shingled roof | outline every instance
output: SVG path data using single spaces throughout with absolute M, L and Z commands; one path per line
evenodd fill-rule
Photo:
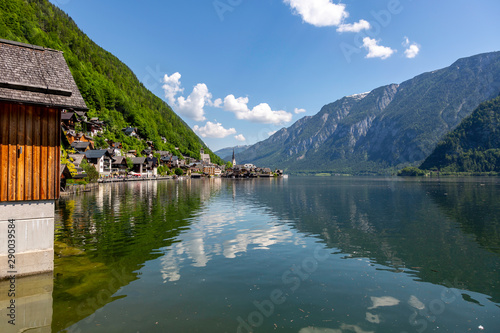
M 82 110 L 88 110 L 64 58 L 63 52 L 37 46 L 0 39 L 0 100 L 44 105 L 54 107 Z

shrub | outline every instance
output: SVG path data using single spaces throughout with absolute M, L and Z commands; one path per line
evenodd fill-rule
M 423 176 L 426 174 L 425 171 L 419 169 L 415 167 L 405 167 L 405 168 L 399 171 L 397 175 L 400 176 Z

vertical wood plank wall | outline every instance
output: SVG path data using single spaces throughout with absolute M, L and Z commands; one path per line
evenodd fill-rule
M 0 102 L 0 202 L 14 201 L 50 200 L 59 198 L 60 184 L 60 110 L 55 108 Z

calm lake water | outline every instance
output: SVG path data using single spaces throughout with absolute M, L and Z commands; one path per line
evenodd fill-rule
M 300 333 L 381 332 L 500 332 L 500 182 L 499 178 L 422 180 L 328 177 L 292 177 L 288 179 L 229 180 L 218 179 L 127 183 L 101 186 L 99 190 L 59 201 L 56 210 L 56 254 L 52 302 L 52 332 L 292 332 Z

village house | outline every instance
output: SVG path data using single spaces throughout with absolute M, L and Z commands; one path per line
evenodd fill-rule
M 152 157 L 153 151 L 153 150 L 149 148 L 145 148 L 147 149 L 143 149 L 141 152 L 142 155 L 149 156 L 151 155 Z
M 171 155 L 169 151 L 157 151 L 154 153 L 160 155 L 160 157 L 169 156 Z
M 157 157 L 147 157 L 146 161 L 149 163 L 151 163 L 151 167 L 153 168 L 157 168 L 159 165 L 159 161 Z
M 73 176 L 70 171 L 67 165 L 65 164 L 61 164 L 60 170 L 61 168 L 60 175 L 60 185 L 61 189 L 62 189 L 66 188 L 66 184 L 67 180 L 73 179 Z
M 114 150 L 114 155 L 117 156 L 122 156 L 122 151 L 123 147 L 121 142 L 118 142 L 108 141 L 109 148 Z
M 133 158 L 137 157 L 137 153 L 136 150 L 129 150 L 125 155 L 125 157 L 132 158 Z
M 121 142 L 117 142 L 109 141 L 108 143 L 110 147 L 110 148 L 119 149 L 121 150 L 123 147 L 122 148 L 122 144 Z
M 81 165 L 85 160 L 87 163 L 87 159 L 85 155 L 86 154 L 68 154 L 68 157 L 71 163 L 75 166 L 77 173 L 78 174 L 72 177 L 75 179 L 79 179 L 87 177 Z
M 133 168 L 132 172 L 137 173 L 135 174 L 146 175 L 147 173 L 147 167 L 146 158 L 144 157 L 135 157 L 131 159 L 133 164 Z
M 91 144 L 92 149 L 94 149 L 94 143 L 93 138 L 83 133 L 78 133 L 77 135 L 78 141 L 83 142 L 90 142 Z
M 102 134 L 104 131 L 104 124 L 103 122 L 98 120 L 98 118 L 91 118 L 90 121 L 85 122 L 86 131 L 93 137 L 97 135 Z
M 74 141 L 71 145 L 71 146 L 75 151 L 84 153 L 85 152 L 89 150 L 93 150 L 94 148 L 92 143 L 90 142 Z
M 84 153 L 90 165 L 91 163 L 95 168 L 100 175 L 110 175 L 112 166 L 112 157 L 107 150 L 89 150 Z
M 271 169 L 266 167 L 267 168 L 263 168 L 262 170 L 262 174 L 267 175 L 272 175 L 272 171 Z
M 128 166 L 127 162 L 126 157 L 120 156 L 114 156 L 112 162 L 112 173 L 114 174 L 121 175 L 125 175 L 127 172 Z
M 69 144 L 71 144 L 76 141 L 79 141 L 79 137 L 81 137 L 75 132 L 77 131 L 69 129 L 63 125 L 61 127 L 65 134 L 67 140 Z
M 54 248 L 54 226 L 55 200 L 59 198 L 61 169 L 60 163 L 61 127 L 61 109 L 86 111 L 87 107 L 82 97 L 67 65 L 62 52 L 42 47 L 4 40 L 0 40 L 0 207 L 2 213 L 0 217 L 0 230 L 8 230 L 7 225 L 16 222 L 16 267 L 17 276 L 34 274 L 53 270 Z M 4 278 L 8 271 L 7 246 L 0 248 L 0 278 Z M 7 232 L 0 233 L 0 244 L 7 244 Z
M 186 160 L 182 159 L 181 159 L 177 156 L 173 155 L 171 159 L 171 163 L 172 167 L 176 168 L 180 168 L 186 166 Z
M 219 166 L 213 165 L 206 165 L 204 166 L 203 167 L 203 173 L 210 176 L 220 176 L 222 172 L 222 171 Z
M 75 125 L 78 121 L 77 116 L 76 118 L 75 112 L 68 112 L 67 110 L 63 110 L 61 113 L 61 123 L 67 127 L 69 129 L 73 129 L 74 131 Z
M 89 149 L 93 149 L 94 145 L 94 143 L 92 137 L 90 137 L 82 133 L 78 133 L 74 130 L 73 129 L 69 129 L 66 125 L 62 124 L 61 128 L 65 134 L 66 139 L 70 145 L 74 142 L 90 142 L 91 144 L 91 148 Z
M 128 127 L 121 130 L 123 131 L 125 135 L 133 137 L 136 137 L 137 135 L 137 128 L 132 127 Z
M 147 159 L 146 157 L 147 170 L 146 168 L 148 176 L 156 176 L 157 174 L 158 163 L 158 159 L 155 157 L 148 157 Z
M 83 161 L 87 161 L 85 154 L 68 154 L 68 157 L 73 164 L 74 164 L 76 168 L 81 168 L 81 163 L 82 165 Z
M 122 156 L 122 154 L 121 149 L 113 147 L 109 147 L 111 148 L 108 148 L 108 150 L 113 157 L 116 156 Z
M 162 156 L 160 159 L 160 164 L 163 165 L 167 166 L 168 168 L 172 168 L 172 156 L 168 156 Z
M 85 122 L 87 121 L 87 117 L 86 112 L 82 111 L 75 111 L 75 113 L 77 117 L 79 122 Z

